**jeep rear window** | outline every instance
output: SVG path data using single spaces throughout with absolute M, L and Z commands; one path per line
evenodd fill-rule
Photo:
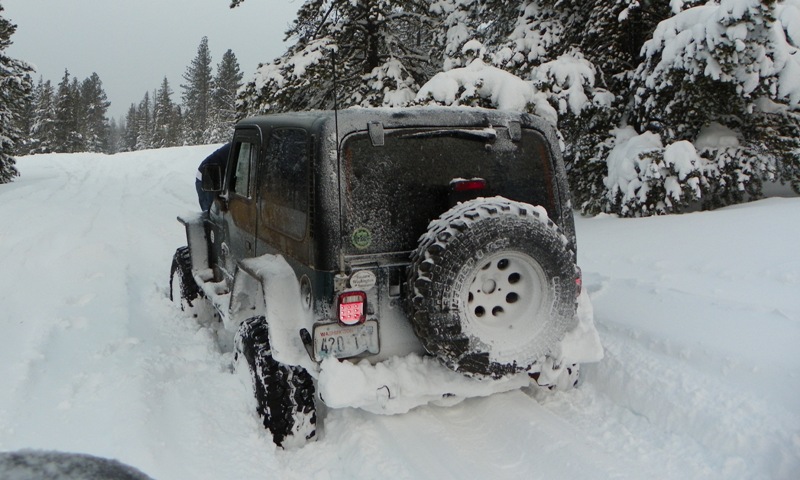
M 486 189 L 472 195 L 486 197 L 501 195 L 511 199 L 545 207 L 551 218 L 557 218 L 560 213 L 556 208 L 553 173 L 548 146 L 543 136 L 535 131 L 523 129 L 521 140 L 511 141 L 507 128 L 490 129 L 402 129 L 385 131 L 384 146 L 373 146 L 367 133 L 350 135 L 343 144 L 342 159 L 345 181 L 343 195 L 347 254 L 361 254 L 415 250 L 420 235 L 425 232 L 428 223 L 449 209 L 458 198 L 450 193 L 451 180 L 480 178 L 486 181 Z

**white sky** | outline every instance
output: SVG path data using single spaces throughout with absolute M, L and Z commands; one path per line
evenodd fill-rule
M 66 70 L 81 81 L 95 72 L 99 75 L 110 102 L 109 116 L 118 119 L 126 114 L 131 103 L 138 103 L 148 91 L 152 94 L 166 76 L 173 91 L 173 101 L 181 102 L 183 74 L 194 57 L 203 35 L 208 37 L 214 71 L 228 48 L 234 52 L 246 79 L 253 74 L 259 63 L 270 61 L 284 52 L 283 37 L 303 0 L 248 0 L 236 9 L 229 9 L 229 0 L 0 0 L 4 10 L 1 14 L 19 27 L 11 39 L 14 44 L 6 51 L 11 57 L 26 61 L 36 67 L 35 82 L 41 76 L 57 85 Z

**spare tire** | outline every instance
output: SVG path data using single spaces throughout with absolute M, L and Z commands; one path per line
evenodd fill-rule
M 576 274 L 575 255 L 566 237 L 548 217 L 545 209 L 499 197 L 474 199 L 454 207 L 430 224 L 412 258 L 409 274 L 412 324 L 418 337 L 428 352 L 438 357 L 452 369 L 471 376 L 498 378 L 508 374 L 526 371 L 538 361 L 551 354 L 567 332 L 576 326 Z

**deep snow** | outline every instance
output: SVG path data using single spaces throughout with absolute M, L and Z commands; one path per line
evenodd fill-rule
M 800 471 L 800 256 L 800 198 L 776 198 L 716 211 L 640 219 L 620 219 L 609 216 L 577 219 L 579 255 L 606 358 L 584 369 L 584 382 L 578 390 L 544 396 L 521 390 L 466 401 L 453 407 L 421 407 L 403 415 L 381 416 L 354 409 L 329 410 L 318 441 L 296 451 L 277 450 L 257 418 L 246 375 L 231 372 L 232 354 L 220 351 L 214 332 L 187 316 L 167 300 L 168 271 L 174 249 L 185 241 L 175 216 L 197 210 L 193 181 L 196 166 L 214 145 L 139 152 L 108 156 L 88 154 L 31 156 L 17 160 L 21 178 L 0 187 L 0 386 L 0 452 L 27 449 L 70 451 L 117 459 L 157 479 L 540 478 L 544 479 L 659 478 L 791 479 Z

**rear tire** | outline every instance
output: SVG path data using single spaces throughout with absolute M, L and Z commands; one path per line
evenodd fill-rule
M 274 444 L 283 447 L 300 447 L 314 438 L 316 433 L 316 411 L 314 398 L 315 390 L 313 379 L 304 368 L 297 366 L 290 366 L 279 363 L 272 356 L 266 319 L 262 316 L 250 318 L 241 324 L 236 337 L 236 354 L 238 359 L 241 354 L 247 362 L 257 403 L 257 413 L 262 418 L 263 424 L 272 434 Z

